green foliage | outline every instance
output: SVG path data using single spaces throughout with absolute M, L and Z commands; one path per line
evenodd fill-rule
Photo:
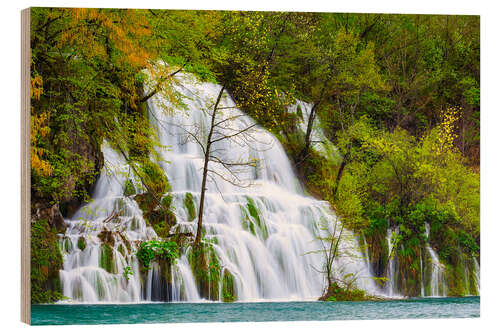
M 232 279 L 222 274 L 219 259 L 214 249 L 213 244 L 214 240 L 207 240 L 204 237 L 200 243 L 193 246 L 188 253 L 188 257 L 195 279 L 201 297 L 212 300 L 218 300 L 222 279 L 222 295 L 227 294 L 234 294 L 230 287 L 232 284 Z
M 125 182 L 124 187 L 124 191 L 123 195 L 126 196 L 131 196 L 135 194 L 136 194 L 135 186 L 134 185 L 131 179 L 127 179 Z
M 148 159 L 142 161 L 139 165 L 140 169 L 138 169 L 143 181 L 145 186 L 156 196 L 160 196 L 164 194 L 170 190 L 170 185 L 164 172 L 162 168 L 156 163 Z
M 35 304 L 40 303 L 52 303 L 63 298 L 59 279 L 59 270 L 62 269 L 63 259 L 57 241 L 56 229 L 50 227 L 46 219 L 41 219 L 31 224 L 31 303 Z
M 31 17 L 31 53 L 32 59 L 31 74 L 37 91 L 33 94 L 31 115 L 33 120 L 32 134 L 32 186 L 37 196 L 58 203 L 76 199 L 82 201 L 88 199 L 88 192 L 102 165 L 100 146 L 105 139 L 111 142 L 120 142 L 123 137 L 122 125 L 136 108 L 139 94 L 136 78 L 137 73 L 145 67 L 147 57 L 140 45 L 149 31 L 141 29 L 135 24 L 142 19 L 142 13 L 131 11 L 92 9 L 46 8 L 34 8 Z
M 179 249 L 177 243 L 173 242 L 156 240 L 151 240 L 149 241 L 141 242 L 138 249 L 136 253 L 137 258 L 140 260 L 144 268 L 147 270 L 151 268 L 151 262 L 156 261 L 154 260 L 160 261 L 165 260 L 168 262 L 173 262 L 179 258 Z
M 224 270 L 223 278 L 222 283 L 222 301 L 225 302 L 233 302 L 237 300 L 235 293 L 234 278 L 232 274 L 227 270 Z
M 161 204 L 163 208 L 168 209 L 172 208 L 171 207 L 171 205 L 173 198 L 173 196 L 169 194 L 169 195 L 164 196 L 161 200 Z
M 365 235 L 368 236 L 381 235 L 385 235 L 386 231 L 389 226 L 389 219 L 384 206 L 382 206 L 376 202 L 374 202 L 374 207 L 365 207 L 365 213 L 368 220 L 368 225 L 365 230 Z
M 340 301 L 364 301 L 370 299 L 363 290 L 358 289 L 354 288 L 346 288 L 339 285 L 339 284 L 335 282 L 329 286 L 327 293 L 320 298 L 320 300 L 325 301 L 333 302 Z
M 126 266 L 124 269 L 123 274 L 126 279 L 129 280 L 131 275 L 133 275 L 133 271 L 131 267 L 130 266 Z
M 134 196 L 134 199 L 138 204 L 143 213 L 143 215 L 148 224 L 152 227 L 160 238 L 164 238 L 168 236 L 172 226 L 176 224 L 177 219 L 174 211 L 174 207 L 171 206 L 172 199 L 172 195 L 168 194 L 161 199 L 159 205 L 155 197 L 150 193 L 143 193 Z
M 339 207 L 357 197 L 359 201 L 357 211 L 361 219 L 367 219 L 369 223 L 367 228 L 363 229 L 362 224 L 356 229 L 363 230 L 370 237 L 391 225 L 400 227 L 399 254 L 404 257 L 414 257 L 417 253 L 417 248 L 427 240 L 425 236 L 425 224 L 429 223 L 431 230 L 430 241 L 437 249 L 443 259 L 449 262 L 450 256 L 461 248 L 470 255 L 474 255 L 478 249 L 477 244 L 479 225 L 479 188 L 476 183 L 477 175 L 463 164 L 462 155 L 451 146 L 444 149 L 435 129 L 419 141 L 403 130 L 397 129 L 391 133 L 383 131 L 370 131 L 362 119 L 354 125 L 354 131 L 347 130 L 348 135 L 340 137 L 340 147 L 345 152 L 350 154 L 351 162 L 346 169 L 339 185 L 339 192 L 347 191 L 349 198 L 340 194 L 337 199 L 344 201 Z M 417 270 L 415 262 L 409 262 L 409 270 Z M 364 128 L 360 133 L 370 133 L 370 135 L 360 135 L 357 128 Z M 463 187 L 463 183 L 470 183 L 470 187 Z M 468 196 L 467 203 L 461 199 Z M 458 238 L 458 234 L 462 235 L 460 242 Z M 342 147 L 350 147 L 349 151 Z M 350 207 L 357 207 L 351 203 Z

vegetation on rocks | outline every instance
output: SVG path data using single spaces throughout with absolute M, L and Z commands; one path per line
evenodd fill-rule
M 59 270 L 62 269 L 63 259 L 59 248 L 58 241 L 55 229 L 51 227 L 46 219 L 42 219 L 31 224 L 31 303 L 52 303 L 62 298 L 61 289 L 59 278 Z
M 325 294 L 318 299 L 321 301 L 327 301 L 331 302 L 342 301 L 359 301 L 374 300 L 378 300 L 375 297 L 366 295 L 365 291 L 359 289 L 353 288 L 342 287 L 337 283 L 335 282 L 329 286 Z
M 168 262 L 168 264 L 172 264 L 175 260 L 179 258 L 179 249 L 177 243 L 167 241 L 151 240 L 149 241 L 141 242 L 138 249 L 136 254 L 138 259 L 140 260 L 145 270 L 151 269 L 151 263 L 155 260 L 159 262 L 164 261 Z
M 135 201 L 137 202 L 143 213 L 143 217 L 147 222 L 155 231 L 159 238 L 165 238 L 169 235 L 171 227 L 176 224 L 177 219 L 173 211 L 173 207 L 171 207 L 171 197 L 168 195 L 163 198 L 160 205 L 159 205 L 151 194 L 147 193 L 143 194 L 139 194 L 134 197 Z
M 212 243 L 216 240 L 210 241 L 203 239 L 198 245 L 194 245 L 188 252 L 188 259 L 191 265 L 195 279 L 201 297 L 208 299 L 218 301 L 220 294 L 223 302 L 232 302 L 236 300 L 235 295 L 234 282 L 234 278 L 230 272 L 223 267 L 222 268 Z
M 188 213 L 188 221 L 193 221 L 196 217 L 196 210 L 194 202 L 193 195 L 189 192 L 187 192 L 185 196 L 184 203 Z

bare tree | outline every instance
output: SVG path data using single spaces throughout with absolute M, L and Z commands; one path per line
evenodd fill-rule
M 195 142 L 200 148 L 203 154 L 203 163 L 202 178 L 196 235 L 194 243 L 195 246 L 201 242 L 201 236 L 203 228 L 203 222 L 206 192 L 208 179 L 212 180 L 217 187 L 217 183 L 214 177 L 218 177 L 224 181 L 239 187 L 248 187 L 253 185 L 252 181 L 241 177 L 241 174 L 248 173 L 251 167 L 258 168 L 258 160 L 254 158 L 245 159 L 221 157 L 222 149 L 216 147 L 219 142 L 226 141 L 230 141 L 240 146 L 247 146 L 256 151 L 266 149 L 258 149 L 252 146 L 253 143 L 264 143 L 254 136 L 258 128 L 255 122 L 238 127 L 234 127 L 234 122 L 240 118 L 247 116 L 243 113 L 233 114 L 235 113 L 225 114 L 224 111 L 230 109 L 236 109 L 236 106 L 222 106 L 221 103 L 225 90 L 224 86 L 222 86 L 213 105 L 207 106 L 206 110 L 200 110 L 200 112 L 205 112 L 209 114 L 210 123 L 208 128 L 204 128 L 199 124 L 185 125 L 187 124 L 176 124 L 168 123 L 168 125 L 176 127 L 185 133 L 185 141 Z M 226 174 L 213 167 L 215 165 L 221 165 Z M 162 121 L 156 119 L 161 126 Z M 272 143 L 265 143 L 270 147 Z
M 327 284 L 325 288 L 321 299 L 326 299 L 328 295 L 333 295 L 333 289 L 337 284 L 346 290 L 352 290 L 355 286 L 359 272 L 349 273 L 345 274 L 345 267 L 334 267 L 334 262 L 342 257 L 353 258 L 356 256 L 347 249 L 341 249 L 340 244 L 347 237 L 344 232 L 345 227 L 345 223 L 335 217 L 333 224 L 333 230 L 330 229 L 327 221 L 323 221 L 322 231 L 323 229 L 325 234 L 316 237 L 322 247 L 318 250 L 309 252 L 306 254 L 314 253 L 323 255 L 323 264 L 322 269 L 312 268 L 325 276 Z
M 335 279 L 334 277 L 333 264 L 336 258 L 340 255 L 339 250 L 339 246 L 342 236 L 344 228 L 344 223 L 340 222 L 341 226 L 337 236 L 337 229 L 339 224 L 337 219 L 335 219 L 333 230 L 331 233 L 327 224 L 323 228 L 327 233 L 327 235 L 317 237 L 322 248 L 320 250 L 311 252 L 312 253 L 321 253 L 324 257 L 324 263 L 323 268 L 320 272 L 326 275 L 327 282 L 327 288 L 334 283 Z

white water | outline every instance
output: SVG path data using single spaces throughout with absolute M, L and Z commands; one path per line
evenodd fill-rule
M 477 292 L 479 295 L 480 291 L 480 267 L 477 259 L 475 258 L 473 259 L 474 269 L 474 278 L 477 289 Z
M 439 259 L 436 253 L 430 246 L 427 241 L 425 246 L 426 254 L 421 253 L 419 257 L 420 273 L 420 296 L 446 296 L 446 285 L 444 277 L 444 267 L 439 261 Z M 388 245 L 389 255 L 387 269 L 387 277 L 388 281 L 385 290 L 389 297 L 402 297 L 398 292 L 398 278 L 397 274 L 398 268 L 398 262 L 396 253 L 394 251 L 394 245 L 392 241 L 392 233 L 399 234 L 399 228 L 388 228 L 386 238 Z M 425 274 L 429 268 L 430 270 L 430 279 L 427 281 Z M 426 237 L 429 237 L 429 225 L 426 223 Z M 427 293 L 425 287 L 428 283 L 430 293 Z M 429 260 L 423 259 L 429 256 Z
M 444 266 L 440 262 L 437 253 L 432 248 L 429 244 L 429 242 L 426 242 L 426 249 L 431 258 L 431 262 L 430 262 L 432 269 L 430 284 L 430 294 L 427 296 L 447 296 L 446 288 L 446 284 L 444 276 Z M 425 225 L 425 234 L 428 239 L 430 232 L 430 227 L 427 222 Z
M 326 202 L 316 200 L 305 195 L 278 140 L 267 131 L 257 128 L 244 135 L 217 142 L 212 148 L 215 156 L 226 161 L 240 162 L 255 159 L 257 166 L 232 168 L 235 176 L 219 164 L 209 163 L 210 168 L 225 178 L 235 181 L 237 176 L 246 187 L 236 186 L 212 174 L 207 184 L 204 218 L 204 227 L 207 239 L 217 239 L 214 248 L 222 268 L 233 275 L 237 300 L 243 301 L 264 300 L 298 300 L 315 299 L 322 295 L 325 286 L 324 275 L 317 270 L 323 270 L 323 253 L 314 253 L 322 248 L 317 236 L 333 232 L 336 218 Z M 141 241 L 157 238 L 154 230 L 145 223 L 141 211 L 134 200 L 123 196 L 124 181 L 133 176 L 125 160 L 106 144 L 102 147 L 107 167 L 98 180 L 93 197 L 93 202 L 81 208 L 67 223 L 68 228 L 61 240 L 64 251 L 64 269 L 60 273 L 64 294 L 74 302 L 134 302 L 154 300 L 160 281 L 158 268 L 155 264 L 142 282 L 138 261 L 133 254 Z M 172 187 L 173 204 L 178 223 L 170 232 L 195 232 L 196 220 L 189 222 L 187 210 L 183 202 L 187 192 L 192 193 L 198 208 L 203 162 L 201 148 L 186 135 L 185 129 L 195 132 L 200 140 L 205 140 L 212 106 L 221 86 L 209 83 L 199 83 L 185 75 L 178 86 L 178 91 L 185 96 L 186 109 L 174 108 L 175 112 L 167 114 L 164 108 L 167 102 L 158 97 L 149 103 L 152 124 L 156 127 L 161 144 L 170 148 L 158 150 L 166 162 L 158 162 L 165 172 Z M 335 276 L 340 279 L 349 274 L 357 276 L 357 286 L 372 294 L 381 293 L 370 274 L 369 264 L 360 250 L 355 236 L 349 230 L 344 230 L 338 258 L 334 263 Z M 201 300 L 185 253 L 172 268 L 171 296 L 173 301 L 197 301 Z M 217 121 L 233 116 L 214 137 L 231 134 L 253 124 L 253 120 L 237 109 L 230 97 L 224 96 L 220 106 L 224 109 Z M 104 247 L 98 235 L 102 230 L 110 230 L 114 240 L 112 247 L 114 260 L 111 272 L 106 271 L 102 263 Z M 255 205 L 261 223 L 251 216 L 248 206 L 250 201 Z M 78 248 L 79 237 L 85 237 L 86 246 L 83 251 Z M 120 216 L 112 221 L 102 222 L 117 210 Z M 129 266 L 133 273 L 126 278 L 123 271 Z M 249 230 L 248 223 L 254 224 L 254 233 Z
M 338 160 L 340 157 L 339 153 L 336 147 L 325 135 L 321 127 L 321 123 L 317 115 L 316 116 L 313 122 L 311 134 L 311 147 L 316 150 L 328 159 Z M 296 103 L 288 108 L 288 112 L 296 114 L 298 117 L 297 125 L 299 130 L 300 130 L 304 136 L 307 130 L 309 117 L 313 106 L 313 104 L 304 102 L 305 101 L 296 100 Z M 300 107 L 300 112 L 298 111 Z
M 385 290 L 388 296 L 393 297 L 398 297 L 402 296 L 397 292 L 397 276 L 396 274 L 397 270 L 397 266 L 396 253 L 392 239 L 392 233 L 399 234 L 399 227 L 395 229 L 389 228 L 388 227 L 386 239 L 388 246 L 388 252 L 387 277 L 387 281 L 385 285 Z

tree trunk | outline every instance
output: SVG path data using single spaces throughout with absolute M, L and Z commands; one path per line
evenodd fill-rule
M 336 179 L 333 190 L 332 191 L 332 197 L 335 198 L 336 196 L 340 180 L 345 167 L 347 165 L 348 161 L 348 159 L 346 155 L 343 158 L 337 174 Z
M 196 236 L 194 244 L 196 246 L 200 243 L 201 239 L 202 227 L 203 219 L 204 203 L 206 188 L 206 183 L 208 171 L 208 164 L 210 157 L 210 150 L 212 142 L 212 138 L 217 110 L 219 104 L 224 90 L 224 85 L 220 91 L 213 109 L 213 113 L 211 119 L 211 124 L 209 132 L 207 139 L 207 143 L 205 151 L 204 160 L 204 164 L 201 189 L 200 200 L 197 229 Z
M 303 161 L 304 161 L 308 154 L 311 144 L 311 139 L 312 129 L 316 115 L 316 110 L 317 108 L 320 104 L 323 98 L 323 97 L 327 84 L 326 81 L 322 88 L 318 101 L 314 103 L 314 104 L 309 115 L 307 127 L 305 135 L 306 135 L 305 140 L 305 145 L 298 157 L 298 161 L 299 163 Z
M 312 129 L 314 121 L 316 114 L 316 109 L 320 102 L 316 102 L 311 109 L 310 115 L 309 115 L 307 127 L 305 135 L 305 143 L 304 147 L 299 156 L 299 161 L 303 161 L 307 156 L 311 145 L 311 139 Z

